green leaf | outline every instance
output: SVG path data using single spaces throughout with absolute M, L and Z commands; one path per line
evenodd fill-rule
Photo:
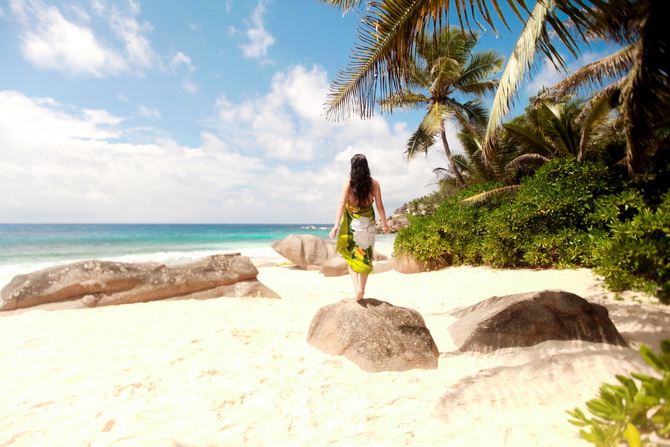
M 663 353 L 666 354 L 670 355 L 670 339 L 666 339 L 662 341 L 661 341 L 660 345 Z
M 632 423 L 628 423 L 625 430 L 624 430 L 623 434 L 629 445 L 629 447 L 641 447 L 641 437 L 639 432 L 636 427 Z
M 619 375 L 614 376 L 624 385 L 627 391 L 627 400 L 632 401 L 634 397 L 637 393 L 638 389 L 634 381 L 626 376 Z
M 664 372 L 666 369 L 664 364 L 658 356 L 647 346 L 643 344 L 640 348 L 640 353 L 643 359 L 651 366 L 655 369 L 660 372 Z
M 653 378 L 650 376 L 634 372 L 630 374 L 631 375 L 642 382 L 649 382 L 655 380 L 657 379 Z

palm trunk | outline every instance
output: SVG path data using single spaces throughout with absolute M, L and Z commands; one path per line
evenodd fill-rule
M 455 161 L 450 150 L 446 135 L 444 128 L 441 128 L 441 137 L 444 148 L 445 153 L 447 157 L 450 167 L 451 171 L 456 178 L 460 184 L 462 188 L 466 188 L 466 183 L 460 173 L 458 169 Z

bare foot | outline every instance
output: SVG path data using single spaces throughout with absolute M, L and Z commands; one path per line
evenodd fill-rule
M 359 291 L 356 295 L 356 300 L 359 301 L 363 299 L 364 293 L 361 291 Z

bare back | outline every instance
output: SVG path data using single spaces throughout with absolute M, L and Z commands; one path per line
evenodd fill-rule
M 375 179 L 371 179 L 372 183 L 372 190 L 365 203 L 358 203 L 348 187 L 348 181 L 346 181 L 347 190 L 347 194 L 346 198 L 347 202 L 354 206 L 361 207 L 371 206 L 376 198 L 379 194 L 380 189 L 379 184 Z

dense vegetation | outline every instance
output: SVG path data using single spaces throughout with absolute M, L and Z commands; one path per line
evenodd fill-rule
M 410 216 L 410 226 L 402 229 L 396 239 L 395 248 L 397 255 L 407 255 L 433 268 L 465 264 L 512 268 L 590 267 L 603 276 L 608 286 L 615 290 L 631 288 L 657 295 L 666 302 L 670 301 L 670 194 L 655 188 L 649 189 L 651 182 L 640 183 L 630 179 L 625 171 L 608 168 L 599 160 L 578 163 L 574 158 L 557 158 L 541 166 L 533 176 L 525 177 L 518 188 L 503 192 L 480 202 L 463 200 L 502 185 L 494 183 L 475 184 L 446 199 L 433 212 L 430 203 L 435 200 L 435 196 L 415 201 L 410 204 L 410 212 L 423 209 L 426 214 Z

